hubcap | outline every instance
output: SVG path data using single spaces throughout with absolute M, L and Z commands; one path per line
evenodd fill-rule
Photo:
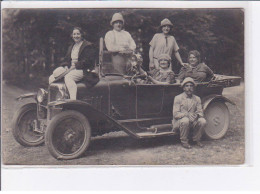
M 206 111 L 205 114 L 207 122 L 207 124 L 205 128 L 205 131 L 208 136 L 213 139 L 218 139 L 224 136 L 228 128 L 229 124 L 229 112 L 225 104 L 224 104 L 220 102 L 217 102 L 210 105 L 209 106 Z
M 80 122 L 76 119 L 68 118 L 70 119 L 65 119 L 58 124 L 53 133 L 53 144 L 56 150 L 62 154 L 73 154 L 77 152 L 81 147 L 83 144 L 85 137 L 86 139 L 86 134 L 84 128 Z

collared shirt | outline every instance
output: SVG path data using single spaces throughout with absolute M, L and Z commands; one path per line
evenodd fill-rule
M 120 31 L 112 30 L 108 32 L 107 32 L 105 36 L 105 41 L 106 47 L 108 51 L 117 51 L 122 50 L 122 47 L 129 47 L 129 49 L 134 50 L 136 49 L 136 45 L 133 39 L 129 33 L 127 31 L 123 30 Z
M 179 47 L 174 37 L 172 36 L 167 36 L 167 43 L 166 40 L 166 36 L 162 33 L 156 33 L 149 44 L 153 49 L 153 57 L 157 59 L 160 55 L 161 54 L 169 54 L 167 55 L 171 56 L 173 51 L 176 52 L 179 50 Z
M 189 97 L 184 91 L 183 93 L 179 95 L 174 98 L 173 111 L 173 118 L 178 120 L 179 119 L 183 118 L 187 113 L 193 113 L 197 114 L 199 118 L 204 116 L 203 113 L 200 97 L 197 96 L 193 94 L 192 97 Z
M 71 52 L 71 56 L 72 62 L 71 60 L 71 65 L 74 66 L 77 61 L 78 63 L 78 56 L 80 48 L 83 42 L 82 40 L 81 42 L 77 43 L 74 44 Z
M 188 68 L 182 67 L 179 73 L 178 79 L 182 82 L 186 77 L 191 77 L 196 82 L 200 82 L 209 81 L 214 75 L 213 71 L 205 64 L 203 63 L 201 63 L 194 67 L 190 67 Z

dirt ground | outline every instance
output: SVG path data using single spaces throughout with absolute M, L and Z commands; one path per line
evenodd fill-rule
M 237 87 L 225 89 L 223 95 L 236 103 L 236 106 L 228 105 L 231 117 L 230 127 L 224 138 L 217 140 L 211 140 L 204 138 L 205 148 L 194 147 L 189 150 L 183 148 L 177 136 L 165 137 L 157 138 L 153 139 L 139 140 L 134 139 L 122 132 L 115 132 L 92 138 L 90 145 L 84 156 L 77 159 L 66 161 L 60 161 L 55 159 L 50 155 L 46 146 L 32 147 L 28 148 L 22 146 L 16 142 L 12 135 L 11 126 L 11 121 L 15 111 L 23 104 L 13 99 L 19 95 L 28 92 L 16 87 L 2 83 L 2 160 L 4 164 L 9 165 L 223 165 L 227 164 L 232 165 L 243 164 L 245 159 L 244 112 L 244 83 Z M 23 103 L 29 102 L 27 100 Z

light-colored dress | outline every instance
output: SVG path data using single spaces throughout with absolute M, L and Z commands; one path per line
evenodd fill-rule
M 151 47 L 153 50 L 153 59 L 156 70 L 157 69 L 159 68 L 158 57 L 162 54 L 167 54 L 170 56 L 172 56 L 172 53 L 173 51 L 176 52 L 179 50 L 179 47 L 174 37 L 172 36 L 166 36 L 162 33 L 158 33 L 154 35 L 150 43 L 149 43 Z

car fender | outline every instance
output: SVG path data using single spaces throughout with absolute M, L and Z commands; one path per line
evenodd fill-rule
M 138 138 L 138 136 L 130 130 L 121 124 L 116 120 L 112 118 L 108 115 L 101 111 L 94 108 L 91 104 L 77 100 L 63 100 L 61 101 L 57 101 L 51 102 L 48 104 L 49 108 L 54 107 L 58 107 L 58 108 L 74 110 L 78 111 L 85 115 L 86 117 L 91 118 L 95 117 L 100 119 L 101 118 L 106 120 L 110 122 L 119 128 L 124 131 L 129 135 L 133 137 Z
M 37 93 L 26 93 L 28 94 L 24 94 L 17 97 L 17 98 L 15 99 L 19 101 L 24 99 L 27 98 L 31 98 L 36 99 Z
M 212 95 L 207 96 L 203 98 L 202 99 L 202 107 L 204 111 L 205 111 L 209 104 L 216 101 L 219 101 L 224 103 L 227 102 L 233 105 L 234 105 L 236 104 L 227 98 L 221 95 L 218 95 L 214 94 Z

